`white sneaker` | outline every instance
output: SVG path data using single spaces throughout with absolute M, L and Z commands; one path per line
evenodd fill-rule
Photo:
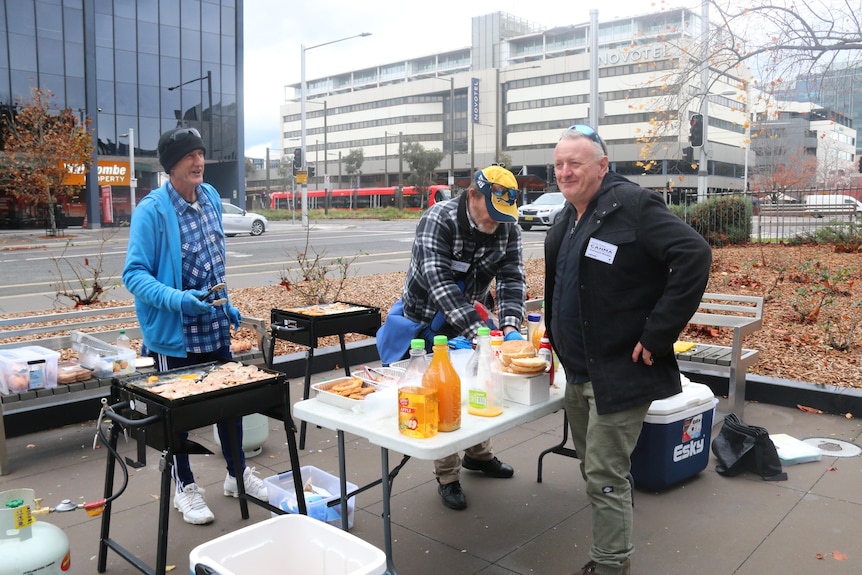
M 201 525 L 211 523 L 214 519 L 214 515 L 207 505 L 204 498 L 205 490 L 194 483 L 185 486 L 182 492 L 175 494 L 173 503 L 175 508 L 183 514 L 183 518 L 186 523 L 197 525 Z
M 246 467 L 243 473 L 243 481 L 246 494 L 264 501 L 268 500 L 267 488 L 261 479 L 255 475 L 255 469 Z M 224 495 L 227 496 L 237 498 L 239 495 L 237 480 L 228 473 L 224 482 Z

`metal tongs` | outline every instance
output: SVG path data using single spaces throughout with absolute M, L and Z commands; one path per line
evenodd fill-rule
M 222 290 L 226 288 L 226 283 L 222 282 L 213 286 L 203 295 L 200 298 L 202 301 L 208 298 L 216 292 Z M 214 306 L 220 306 L 227 302 L 227 298 L 219 298 L 210 303 Z

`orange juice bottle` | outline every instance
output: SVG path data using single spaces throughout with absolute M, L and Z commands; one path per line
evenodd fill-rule
M 424 339 L 411 339 L 410 359 L 406 370 L 399 380 L 398 385 L 398 424 L 400 433 L 413 438 L 422 439 L 432 437 L 438 432 L 438 395 L 436 389 L 428 387 L 423 384 L 423 379 L 428 366 L 426 356 Z
M 449 357 L 447 336 L 438 335 L 434 337 L 433 354 L 432 359 L 423 378 L 423 386 L 436 389 L 439 402 L 439 417 L 438 430 L 442 432 L 454 431 L 460 428 L 461 422 L 461 401 L 460 378 L 452 365 Z
M 541 338 L 545 336 L 546 329 L 544 315 L 545 307 L 544 300 L 542 303 L 542 309 L 541 318 L 538 325 L 533 330 L 531 338 L 531 342 L 536 350 L 539 350 L 541 346 Z

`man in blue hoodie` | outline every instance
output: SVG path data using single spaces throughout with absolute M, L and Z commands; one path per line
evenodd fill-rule
M 228 299 L 226 287 L 209 294 L 211 288 L 226 281 L 225 238 L 221 220 L 221 197 L 213 187 L 203 182 L 205 146 L 198 131 L 193 128 L 178 128 L 162 134 L 158 143 L 159 160 L 170 180 L 143 198 L 133 213 L 123 279 L 126 288 L 134 295 L 137 316 L 142 330 L 144 345 L 161 371 L 230 358 L 230 327 L 239 328 L 241 313 L 227 301 L 220 306 L 213 305 L 214 299 Z M 175 454 L 171 470 L 176 487 L 174 507 L 180 511 L 188 524 L 207 524 L 215 519 L 204 498 L 204 489 L 196 484 L 187 454 Z M 228 448 L 228 426 L 234 426 L 241 443 L 242 418 L 217 424 L 223 454 L 228 466 L 223 490 L 226 496 L 238 497 L 237 480 L 234 476 L 233 455 Z M 263 483 L 246 464 L 241 450 L 243 478 L 246 493 L 267 501 L 267 492 Z

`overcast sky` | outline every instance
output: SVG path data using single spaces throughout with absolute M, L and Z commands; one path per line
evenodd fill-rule
M 530 2 L 507 0 L 441 0 L 408 6 L 402 1 L 378 0 L 362 2 L 341 0 L 245 0 L 245 144 L 247 157 L 264 158 L 267 146 L 279 155 L 280 141 L 279 106 L 293 96 L 293 90 L 284 87 L 301 81 L 301 45 L 308 47 L 366 32 L 373 35 L 306 50 L 306 80 L 362 68 L 471 46 L 471 17 L 502 11 L 548 28 L 589 22 L 591 9 L 597 9 L 600 22 L 623 16 L 640 15 L 682 5 L 700 5 L 694 0 L 658 0 L 652 1 L 618 0 L 602 3 L 597 0 L 584 4 L 562 0 L 534 0 Z

